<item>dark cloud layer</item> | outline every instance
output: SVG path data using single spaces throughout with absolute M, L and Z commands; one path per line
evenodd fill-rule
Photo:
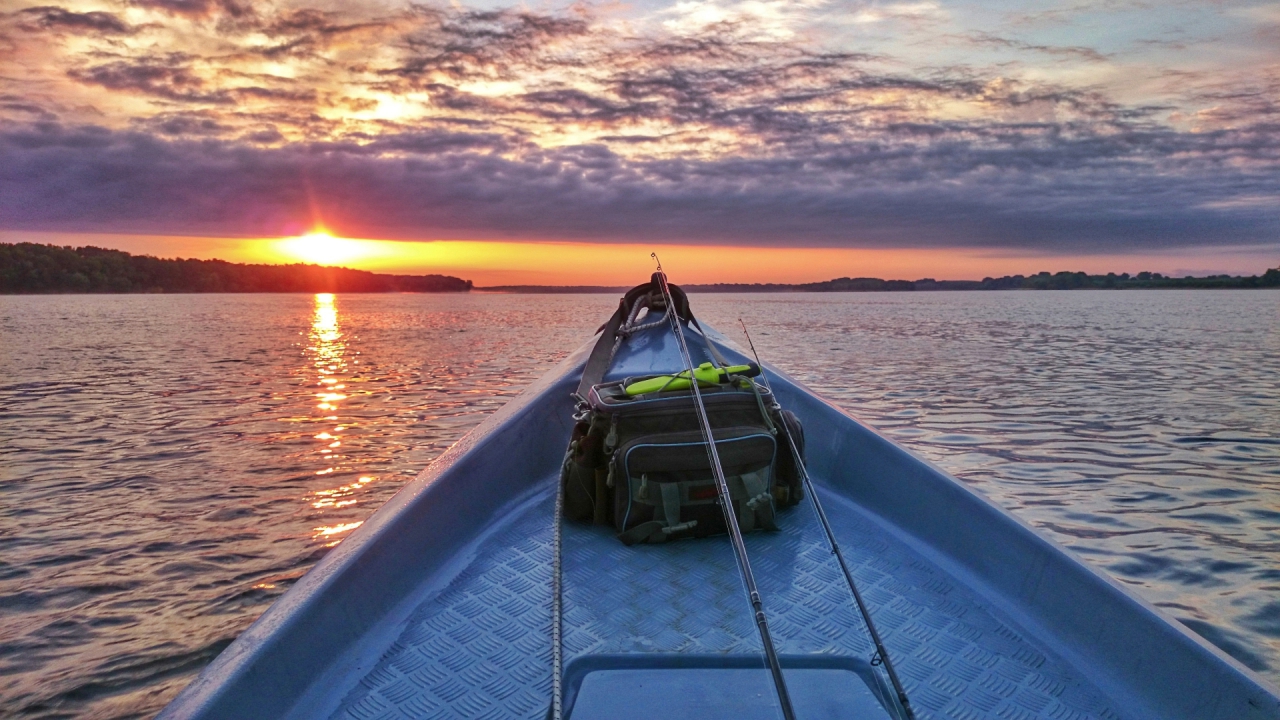
M 9 228 L 272 235 L 305 228 L 317 219 L 346 234 L 373 237 L 543 238 L 869 246 L 965 245 L 1101 251 L 1176 245 L 1275 243 L 1280 234 L 1280 120 L 1274 100 L 1279 84 L 1263 72 L 1246 84 L 1198 85 L 1186 94 L 1218 114 L 1177 125 L 1166 106 L 1125 104 L 1094 88 L 1028 82 L 960 66 L 906 72 L 872 54 L 828 52 L 793 42 L 760 39 L 742 23 L 726 22 L 691 35 L 619 29 L 587 13 L 478 12 L 419 6 L 385 17 L 355 17 L 315 10 L 270 12 L 225 3 L 184 1 L 147 4 L 218 27 L 216 47 L 161 51 L 153 43 L 77 56 L 62 70 L 65 83 L 148 104 L 150 111 L 80 117 L 32 97 L 6 95 L 0 127 L 0 223 Z M 136 30 L 113 15 L 40 7 L 11 14 L 7 22 L 50 33 L 68 29 L 122 37 Z M 1082 47 L 1053 48 L 983 34 L 969 40 L 1101 63 L 1105 56 Z M 262 63 L 287 61 L 303 70 L 289 74 L 264 72 Z
M 27 8 L 16 13 L 18 23 L 27 29 L 66 30 L 90 33 L 94 32 L 109 35 L 131 33 L 132 28 L 112 13 L 102 11 L 74 12 L 57 6 L 42 6 Z
M 308 143 L 267 150 L 231 141 L 162 140 L 148 134 L 46 124 L 8 131 L 0 139 L 6 161 L 0 173 L 0 210 L 12 226 L 276 234 L 308 226 L 319 207 L 323 220 L 354 235 L 418 237 L 424 227 L 441 236 L 637 239 L 775 243 L 780 239 L 811 245 L 1019 245 L 1100 250 L 1151 245 L 1262 242 L 1275 238 L 1280 226 L 1273 207 L 1235 199 L 1261 197 L 1275 180 L 1237 178 L 1231 172 L 1201 173 L 1199 183 L 1170 182 L 1138 162 L 1144 150 L 1205 152 L 1202 142 L 1169 134 L 1052 144 L 1036 150 L 1015 147 L 983 150 L 964 143 L 921 150 L 837 146 L 817 156 L 695 161 L 680 159 L 625 160 L 603 145 L 575 146 L 503 156 L 508 141 L 501 136 L 461 132 L 403 132 L 368 144 Z M 1223 156 L 1252 149 L 1248 138 L 1221 136 L 1207 141 Z

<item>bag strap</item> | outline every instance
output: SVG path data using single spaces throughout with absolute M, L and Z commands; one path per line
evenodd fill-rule
M 695 319 L 690 316 L 689 319 L 690 324 L 698 330 L 714 362 L 720 367 L 728 367 L 729 364 Z
M 690 530 L 697 526 L 697 519 L 681 523 L 681 494 L 680 483 L 669 482 L 667 483 L 658 483 L 661 502 L 655 508 L 655 519 L 638 525 L 630 529 L 617 534 L 617 538 L 628 546 L 640 543 L 657 543 L 666 542 L 672 535 Z M 662 519 L 656 519 L 659 514 Z
M 617 334 L 628 312 L 626 297 L 619 302 L 619 307 L 601 329 L 601 334 L 585 364 L 578 389 L 575 394 L 580 402 L 585 402 L 590 388 L 601 381 L 609 366 L 616 348 Z
M 659 483 L 662 502 L 663 518 L 666 527 L 677 526 L 680 522 L 681 507 L 680 498 L 680 487 L 678 482 Z
M 600 329 L 600 335 L 585 364 L 579 385 L 575 393 L 578 399 L 585 402 L 590 388 L 600 383 L 607 372 L 621 341 L 619 333 L 637 302 L 646 297 L 662 297 L 661 286 L 655 274 L 649 283 L 639 285 L 631 289 L 620 299 L 618 309 Z M 727 361 L 707 336 L 691 312 L 686 294 L 678 286 L 668 284 L 677 315 L 698 329 L 715 363 L 722 367 L 728 366 Z
M 649 521 L 640 524 L 626 531 L 617 534 L 618 539 L 628 546 L 634 545 L 638 543 L 657 543 L 666 541 L 666 535 L 662 532 L 666 524 L 660 521 Z

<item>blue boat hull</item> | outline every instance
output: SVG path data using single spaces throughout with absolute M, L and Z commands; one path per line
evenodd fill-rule
M 553 495 L 570 429 L 571 397 L 590 346 L 584 347 L 457 443 L 319 563 L 226 650 L 160 715 L 164 718 L 546 717 L 551 685 L 550 617 Z M 900 448 L 770 367 L 777 398 L 804 421 L 809 466 L 838 536 L 920 718 L 1280 718 L 1280 696 L 1250 671 L 948 475 Z M 564 529 L 564 654 L 568 717 L 654 717 L 654 707 L 673 717 L 774 717 L 772 691 L 727 540 L 715 538 L 627 548 L 604 529 L 567 524 Z M 747 535 L 747 542 L 799 717 L 888 717 L 885 682 L 869 663 L 871 648 L 810 506 L 803 504 L 780 515 L 781 531 Z M 680 367 L 672 340 L 659 329 L 635 336 L 622 348 L 610 378 L 665 372 Z M 721 338 L 718 342 L 732 362 L 746 359 Z

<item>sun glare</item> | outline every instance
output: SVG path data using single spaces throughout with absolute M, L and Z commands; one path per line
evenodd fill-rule
M 361 241 L 335 237 L 324 231 L 316 231 L 306 235 L 277 241 L 275 250 L 280 255 L 303 262 L 324 265 L 339 265 L 356 260 L 366 255 L 367 251 Z

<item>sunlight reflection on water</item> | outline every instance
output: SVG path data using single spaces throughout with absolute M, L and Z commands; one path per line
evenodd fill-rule
M 0 707 L 32 717 L 133 715 L 153 713 L 303 573 L 456 439 L 585 340 L 616 305 L 616 296 L 329 295 L 4 297 L 0 318 L 5 347 L 0 385 L 0 516 Z M 1280 295 L 1273 292 L 984 293 L 694 296 L 694 312 L 736 340 L 737 318 L 744 315 L 763 355 L 875 427 L 951 472 L 1274 679 L 1280 676 L 1280 369 Z
M 312 423 L 332 430 L 322 431 L 312 437 L 319 441 L 316 463 L 324 467 L 316 471 L 316 475 L 328 475 L 344 471 L 341 434 L 353 428 L 355 423 L 345 424 L 339 412 L 340 403 L 350 397 L 345 392 L 348 383 L 356 384 L 360 377 L 349 372 L 346 344 L 340 329 L 335 295 L 328 293 L 315 294 L 315 312 L 306 352 L 317 375 L 314 396 L 320 400 L 316 407 L 322 414 L 312 419 Z M 361 502 L 358 494 L 377 478 L 370 476 L 362 476 L 351 483 L 312 492 L 311 507 L 318 510 L 349 508 Z M 341 541 L 341 536 L 362 525 L 363 521 L 358 520 L 314 527 L 315 537 L 327 539 L 326 547 L 332 547 Z M 358 365 L 360 360 L 352 358 L 351 366 Z

